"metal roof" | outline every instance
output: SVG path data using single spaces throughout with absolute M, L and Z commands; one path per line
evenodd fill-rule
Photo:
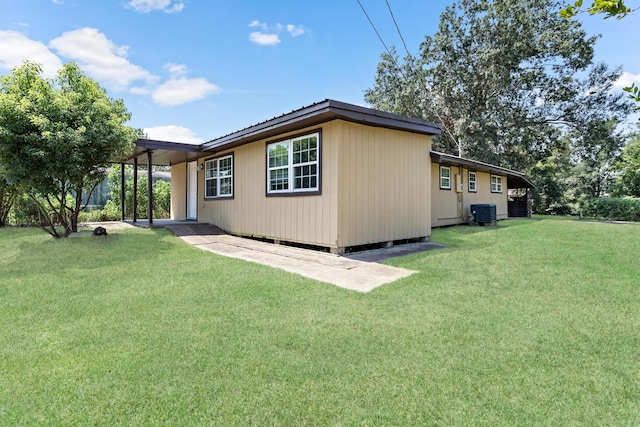
M 500 167 L 490 164 L 443 153 L 432 150 L 430 155 L 433 162 L 446 165 L 464 166 L 470 169 L 489 173 L 497 175 L 507 175 L 507 189 L 520 188 L 535 188 L 535 186 L 531 180 L 523 173 Z
M 310 105 L 212 140 L 199 145 L 143 139 L 137 140 L 132 155 L 125 159 L 125 163 L 132 163 L 135 157 L 139 157 L 151 149 L 153 165 L 169 165 L 181 162 L 192 160 L 263 139 L 275 137 L 281 134 L 321 124 L 338 119 L 370 126 L 381 127 L 428 135 L 436 135 L 441 133 L 441 125 L 419 119 L 380 111 L 369 108 L 333 100 L 328 99 Z

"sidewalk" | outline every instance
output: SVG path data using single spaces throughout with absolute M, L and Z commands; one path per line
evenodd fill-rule
M 412 275 L 415 271 L 375 263 L 356 260 L 327 253 L 274 244 L 230 235 L 226 234 L 213 225 L 183 225 L 168 225 L 167 228 L 188 243 L 207 251 L 230 257 L 237 258 L 270 266 L 347 289 L 362 292 L 368 292 L 377 287 Z

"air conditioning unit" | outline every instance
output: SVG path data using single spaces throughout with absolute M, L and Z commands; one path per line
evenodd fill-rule
M 473 217 L 473 221 L 481 225 L 493 223 L 497 222 L 496 204 L 470 204 L 470 210 Z

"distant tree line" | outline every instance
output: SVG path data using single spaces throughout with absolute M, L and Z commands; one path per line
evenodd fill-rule
M 437 33 L 426 36 L 416 55 L 408 51 L 402 58 L 394 48 L 381 54 L 373 86 L 365 91 L 365 100 L 374 108 L 438 122 L 443 125 L 443 134 L 433 140 L 435 150 L 526 172 L 531 176 L 537 187 L 534 192 L 534 209 L 538 212 L 560 209 L 577 213 L 582 200 L 616 195 L 638 197 L 638 134 L 630 134 L 624 125 L 634 106 L 627 93 L 613 87 L 622 71 L 594 61 L 594 46 L 598 36 L 587 36 L 579 21 L 560 16 L 560 3 L 551 0 L 460 0 L 445 9 L 441 16 Z

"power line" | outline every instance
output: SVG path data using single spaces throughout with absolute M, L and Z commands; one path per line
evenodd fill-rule
M 411 56 L 408 49 L 399 27 L 396 20 L 388 0 L 386 0 L 386 3 L 388 7 L 391 16 L 396 28 L 404 47 L 407 54 L 407 55 Z
M 380 41 L 388 54 L 390 59 L 396 67 L 396 72 L 401 76 L 404 74 L 396 59 L 386 45 L 366 11 L 360 0 L 356 0 Z M 424 91 L 425 96 L 429 96 L 429 90 L 426 81 L 420 77 L 413 65 L 410 70 L 411 73 L 417 76 L 419 81 L 422 83 L 421 87 Z M 444 125 L 444 121 L 436 109 L 433 112 L 443 125 L 443 129 L 455 143 L 457 140 L 448 128 Z M 411 57 L 396 21 L 388 1 L 386 0 L 387 5 L 391 14 L 393 20 L 408 55 Z
M 375 26 L 367 13 L 360 0 L 357 0 L 357 1 L 361 8 L 364 14 L 368 20 L 374 31 L 377 35 L 380 41 L 389 55 L 391 55 L 391 53 Z

